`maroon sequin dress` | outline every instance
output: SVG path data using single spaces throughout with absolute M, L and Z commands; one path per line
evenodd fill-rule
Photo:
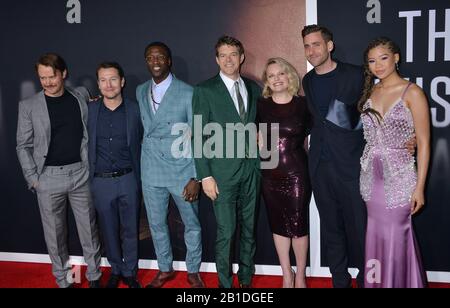
M 289 104 L 277 104 L 270 98 L 266 99 L 262 98 L 258 101 L 258 110 L 257 123 L 267 123 L 269 128 L 271 123 L 279 123 L 279 136 L 277 144 L 279 156 L 279 162 L 277 167 L 273 169 L 262 169 L 262 191 L 272 233 L 291 238 L 300 237 L 308 235 L 309 227 L 308 222 L 309 204 L 311 196 L 311 186 L 308 171 L 307 154 L 304 148 L 304 143 L 311 126 L 311 117 L 305 99 L 301 97 L 295 97 Z M 269 141 L 276 130 L 268 129 L 268 137 Z

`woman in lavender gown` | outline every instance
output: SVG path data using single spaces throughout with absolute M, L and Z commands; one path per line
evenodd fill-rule
M 294 67 L 283 58 L 270 58 L 267 63 L 263 75 L 264 86 L 263 97 L 258 101 L 257 112 L 257 122 L 268 124 L 268 128 L 277 123 L 279 128 L 268 129 L 267 139 L 260 137 L 260 145 L 265 142 L 269 145 L 272 154 L 277 152 L 279 159 L 276 168 L 262 170 L 262 191 L 268 215 L 270 226 L 283 274 L 283 288 L 306 288 L 305 274 L 308 246 L 308 210 L 311 193 L 311 187 L 308 173 L 305 140 L 309 132 L 311 124 L 311 118 L 305 99 L 298 95 L 299 85 L 299 77 Z M 295 255 L 297 270 L 297 274 L 291 269 L 290 254 L 291 246 Z M 275 134 L 279 134 L 275 144 L 264 141 L 275 139 Z
M 430 154 L 430 134 L 429 109 L 425 95 L 419 87 L 401 78 L 398 72 L 398 64 L 400 57 L 400 50 L 392 40 L 382 37 L 371 42 L 365 52 L 366 81 L 363 95 L 359 104 L 364 130 L 364 136 L 367 142 L 361 161 L 360 189 L 367 206 L 368 218 L 366 242 L 365 287 L 372 288 L 410 288 L 420 288 L 427 284 L 421 261 L 419 249 L 415 237 L 411 219 L 424 205 L 424 192 Z M 414 156 L 409 153 L 404 144 L 415 135 L 417 140 L 417 169 Z M 374 85 L 375 77 L 381 81 Z

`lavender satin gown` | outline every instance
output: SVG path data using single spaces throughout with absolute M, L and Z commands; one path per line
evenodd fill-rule
M 363 112 L 362 119 L 364 130 L 364 136 L 367 142 L 361 161 L 361 175 L 360 182 L 361 194 L 366 202 L 368 215 L 365 255 L 365 288 L 421 288 L 426 286 L 426 279 L 421 260 L 420 253 L 413 229 L 411 218 L 410 198 L 416 186 L 417 176 L 414 158 L 405 147 L 405 143 L 412 138 L 414 131 L 412 115 L 408 108 L 404 105 L 403 97 L 410 84 L 408 84 L 402 96 L 386 113 L 383 119 L 379 121 L 372 115 Z M 371 106 L 370 98 L 364 106 L 363 111 Z
M 268 215 L 271 232 L 289 238 L 298 238 L 309 234 L 309 213 L 308 209 L 311 196 L 311 187 L 308 170 L 307 154 L 304 148 L 304 142 L 309 132 L 311 124 L 311 117 L 304 97 L 294 97 L 289 104 L 277 104 L 270 98 L 258 100 L 257 122 L 269 124 L 279 123 L 277 148 L 279 156 L 279 162 L 276 168 L 262 170 L 262 191 Z M 268 130 L 268 140 L 271 140 L 272 132 Z

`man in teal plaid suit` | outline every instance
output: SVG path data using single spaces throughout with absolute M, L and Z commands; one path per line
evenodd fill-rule
M 185 227 L 184 238 L 187 249 L 186 264 L 188 275 L 188 283 L 193 287 L 205 287 L 199 273 L 202 254 L 201 229 L 198 217 L 198 197 L 200 185 L 196 178 L 196 173 L 193 158 L 186 154 L 190 149 L 190 128 L 192 124 L 192 87 L 174 77 L 170 70 L 172 62 L 170 48 L 162 42 L 153 42 L 145 48 L 145 57 L 152 79 L 138 86 L 136 93 L 140 108 L 144 131 L 141 160 L 142 182 L 145 204 L 159 269 L 158 274 L 147 287 L 152 288 L 162 287 L 164 283 L 176 277 L 172 265 L 173 258 L 167 221 L 169 196 L 174 199 Z

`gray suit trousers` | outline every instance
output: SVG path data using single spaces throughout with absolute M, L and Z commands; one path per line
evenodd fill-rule
M 71 267 L 69 263 L 69 257 L 67 241 L 67 201 L 69 201 L 71 207 L 74 215 L 85 261 L 88 266 L 86 274 L 86 278 L 90 281 L 99 279 L 101 276 L 100 267 L 101 256 L 95 214 L 95 210 L 93 206 L 88 180 L 89 173 L 88 168 L 80 162 L 74 164 L 63 166 L 54 167 L 46 166 L 40 176 L 36 189 L 45 238 L 48 252 L 52 262 L 52 268 L 53 274 L 59 287 L 69 287 L 71 280 Z

